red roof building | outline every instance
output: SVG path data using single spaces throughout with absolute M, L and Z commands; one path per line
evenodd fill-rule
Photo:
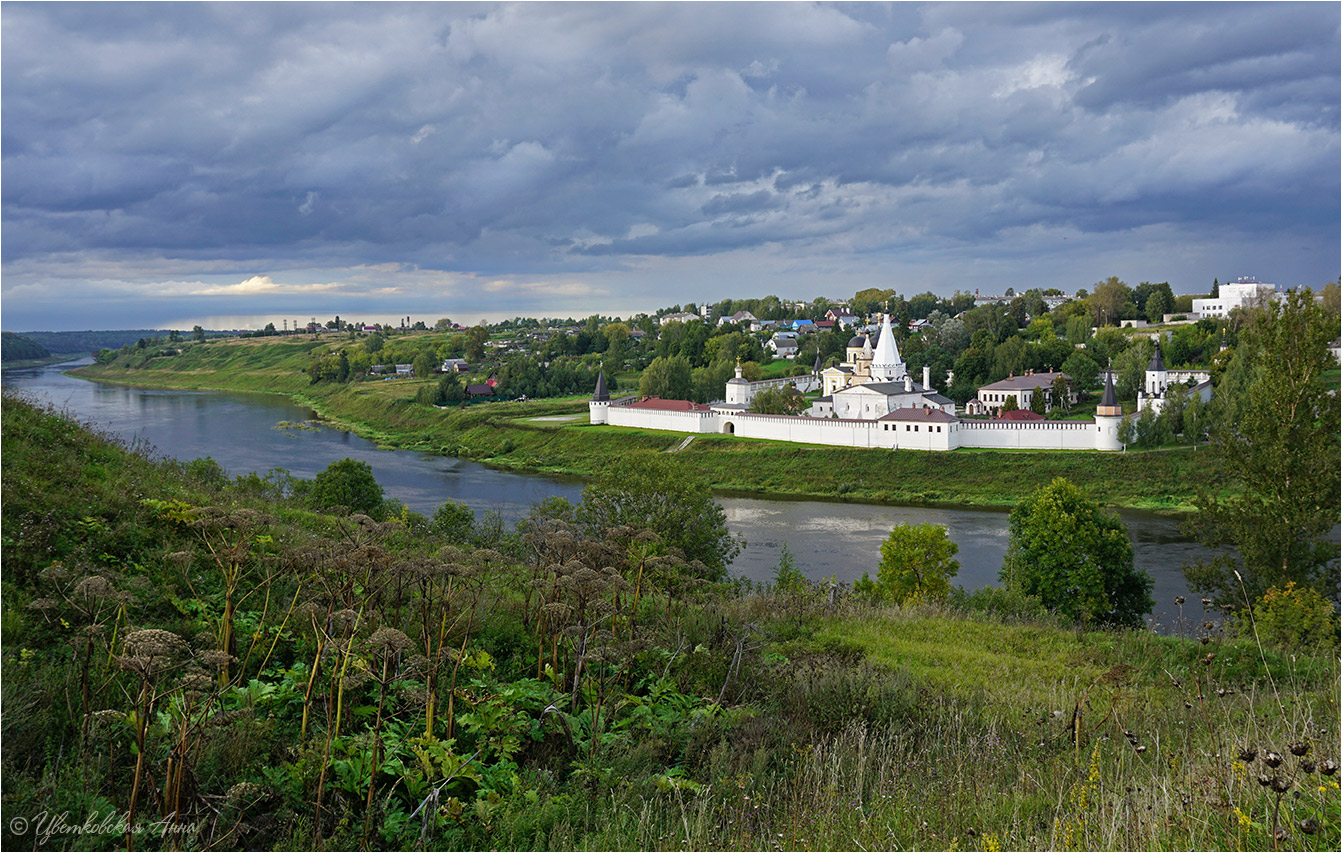
M 711 411 L 709 406 L 682 400 L 669 400 L 656 397 L 649 397 L 630 404 L 628 408 L 645 409 L 663 411 Z

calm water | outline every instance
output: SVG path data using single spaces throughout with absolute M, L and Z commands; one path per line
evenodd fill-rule
M 77 419 L 152 448 L 159 455 L 188 460 L 209 455 L 234 475 L 280 467 L 299 477 L 311 478 L 334 461 L 348 456 L 369 463 L 387 494 L 428 515 L 447 499 L 467 504 L 476 512 L 496 511 L 510 524 L 547 496 L 579 500 L 583 483 L 500 471 L 478 463 L 411 452 L 378 450 L 371 442 L 342 430 L 281 428 L 278 424 L 307 422 L 315 413 L 277 396 L 147 390 L 95 383 L 62 375 L 62 371 L 90 359 L 60 365 L 2 372 L 0 381 L 72 413 Z M 959 547 L 959 585 L 971 589 L 994 584 L 1007 546 L 1007 512 L 980 509 L 906 507 L 720 496 L 732 531 L 749 544 L 732 566 L 733 573 L 755 580 L 769 580 L 785 543 L 804 572 L 815 580 L 832 575 L 847 583 L 875 570 L 881 542 L 896 523 L 944 524 Z M 1135 564 L 1155 579 L 1156 621 L 1169 624 L 1175 596 L 1188 594 L 1180 568 L 1186 562 L 1213 554 L 1180 534 L 1179 521 L 1149 513 L 1126 511 L 1121 514 L 1133 541 Z M 1202 608 L 1192 599 L 1185 618 L 1199 621 Z

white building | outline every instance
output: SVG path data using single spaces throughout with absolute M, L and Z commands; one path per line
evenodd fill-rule
M 1068 397 L 1073 404 L 1076 400 L 1075 392 L 1071 387 L 1071 377 L 1059 372 L 1027 373 L 1020 376 L 1014 376 L 979 388 L 975 400 L 971 402 L 966 411 L 971 414 L 983 414 L 999 408 L 1009 399 L 1014 399 L 1018 409 L 1025 410 L 1030 409 L 1035 389 L 1039 389 L 1045 399 L 1045 410 L 1050 410 L 1054 402 L 1052 387 L 1057 377 L 1062 377 L 1068 384 Z
M 1192 300 L 1192 314 L 1198 318 L 1215 318 L 1224 317 L 1237 308 L 1264 304 L 1268 300 L 1279 298 L 1276 285 L 1258 282 L 1251 277 L 1247 278 L 1242 277 L 1237 282 L 1218 285 L 1218 296 Z
M 1150 409 L 1157 414 L 1161 412 L 1167 400 L 1168 391 L 1176 386 L 1183 386 L 1189 395 L 1189 400 L 1195 395 L 1205 403 L 1213 396 L 1209 370 L 1168 370 L 1164 365 L 1157 340 L 1152 358 L 1145 373 L 1143 387 L 1138 393 L 1138 411 Z
M 658 325 L 663 325 L 672 322 L 681 322 L 698 321 L 702 318 L 697 314 L 685 312 L 678 312 L 665 315 L 658 319 Z
M 1074 421 L 963 421 L 955 415 L 952 401 L 930 391 L 926 367 L 922 385 L 914 383 L 897 351 L 887 316 L 883 321 L 881 339 L 873 351 L 867 339 L 858 350 L 871 355 L 863 367 L 865 381 L 841 388 L 817 401 L 804 416 L 752 414 L 747 410 L 754 395 L 765 388 L 793 385 L 804 391 L 821 385 L 819 368 L 808 376 L 753 382 L 743 379 L 739 365 L 734 378 L 727 383 L 724 402 L 705 405 L 684 401 L 632 397 L 610 400 L 602 373 L 589 406 L 591 423 L 638 427 L 688 433 L 721 433 L 747 437 L 826 445 L 948 451 L 963 447 L 1014 449 L 1122 450 L 1117 431 L 1123 416 L 1115 397 L 1111 375 L 1107 375 L 1105 393 L 1094 420 Z

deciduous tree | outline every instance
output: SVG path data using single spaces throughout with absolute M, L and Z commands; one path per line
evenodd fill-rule
M 1040 599 L 1048 607 L 1080 621 L 1123 626 L 1141 626 L 1142 616 L 1152 608 L 1151 577 L 1133 567 L 1132 547 L 1123 522 L 1102 510 L 1099 505 L 1068 480 L 1059 477 L 1021 502 L 1010 514 L 1008 551 L 999 578 L 1008 587 Z
M 876 597 L 900 604 L 943 600 L 950 592 L 950 580 L 958 573 L 959 563 L 954 558 L 959 546 L 950 540 L 944 526 L 935 524 L 902 524 L 894 527 L 880 549 L 881 557 L 877 579 L 871 591 Z
M 1255 600 L 1270 588 L 1292 582 L 1336 594 L 1338 550 L 1326 537 L 1339 519 L 1339 409 L 1336 397 L 1328 392 L 1323 374 L 1337 368 L 1328 345 L 1337 334 L 1338 316 L 1316 303 L 1310 290 L 1301 288 L 1263 309 L 1239 335 L 1239 344 L 1212 401 L 1211 448 L 1222 464 L 1217 494 L 1209 491 L 1199 497 L 1192 531 L 1203 542 L 1234 546 L 1240 566 L 1229 560 L 1185 568 L 1194 590 L 1213 592 L 1224 602 L 1244 603 L 1244 591 Z M 1243 592 L 1234 572 L 1237 567 L 1243 580 Z

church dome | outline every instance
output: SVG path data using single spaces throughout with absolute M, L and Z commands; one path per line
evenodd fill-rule
M 866 338 L 861 335 L 856 335 L 847 344 L 848 347 L 860 348 L 864 346 L 866 342 Z

